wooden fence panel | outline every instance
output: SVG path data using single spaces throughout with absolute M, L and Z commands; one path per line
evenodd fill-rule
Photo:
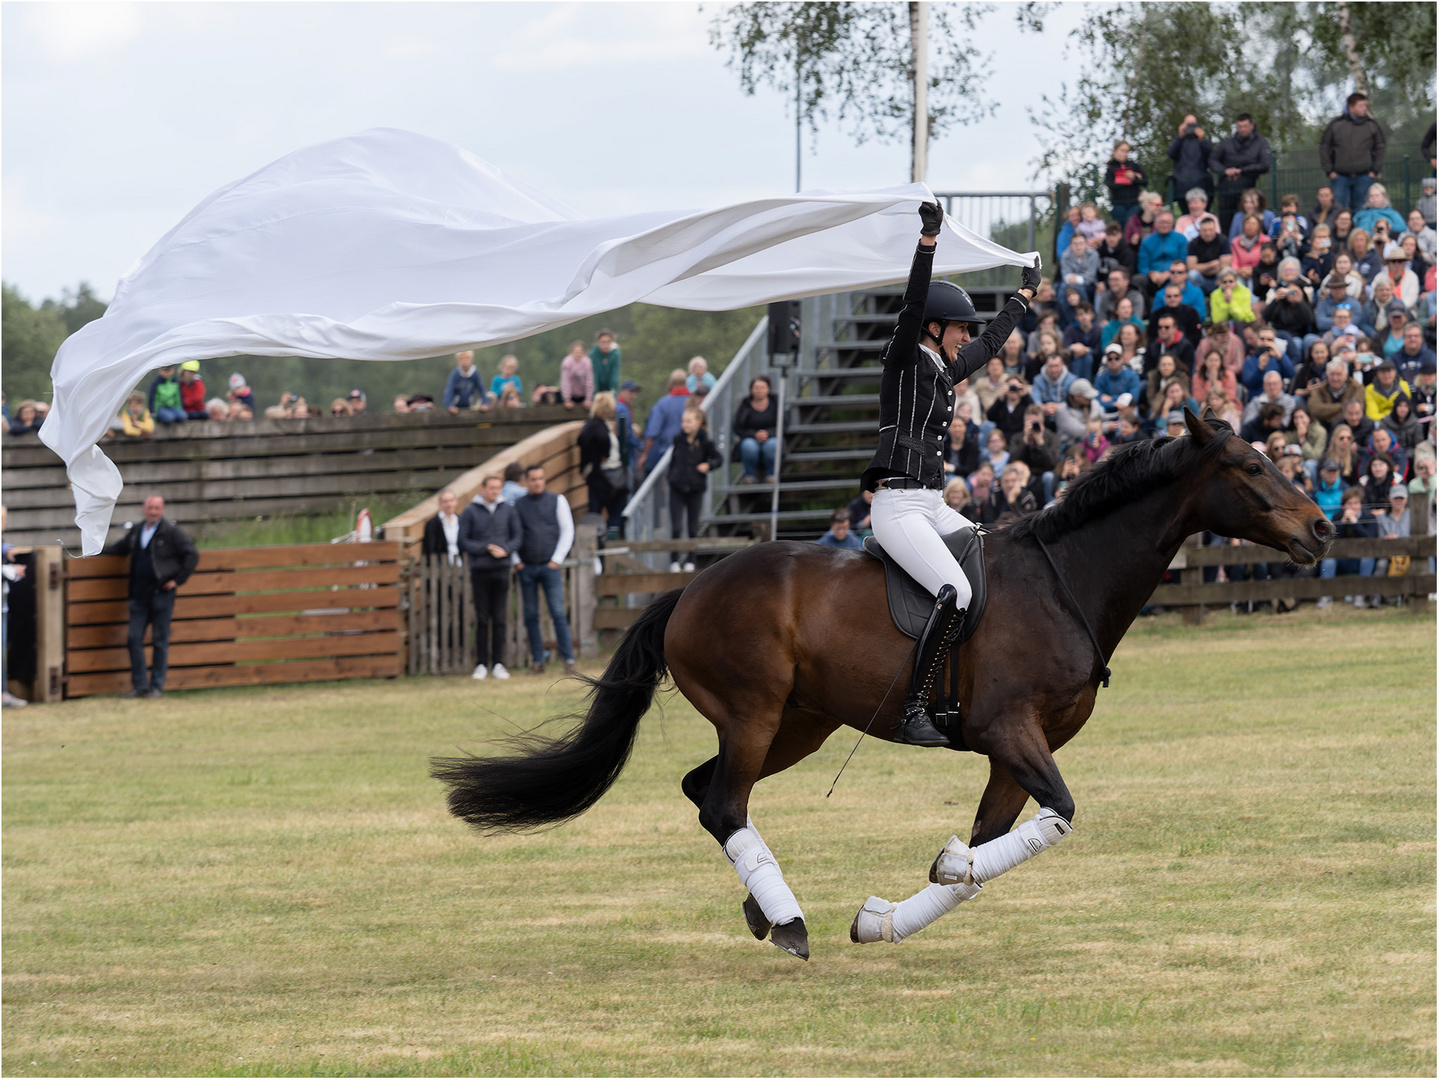
M 317 545 L 204 551 L 195 573 L 178 589 L 172 625 L 166 689 L 253 685 L 360 677 L 392 677 L 400 673 L 401 635 L 401 549 L 397 543 L 378 542 L 360 545 Z M 65 695 L 71 697 L 120 692 L 129 687 L 127 558 L 99 557 L 68 561 L 65 630 L 66 668 Z

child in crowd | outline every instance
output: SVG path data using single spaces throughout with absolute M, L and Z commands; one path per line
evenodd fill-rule
M 181 405 L 187 419 L 194 420 L 205 420 L 210 417 L 206 406 L 205 387 L 200 371 L 199 361 L 187 361 L 180 366 L 180 387 Z
M 147 403 L 150 413 L 160 424 L 170 424 L 184 421 L 186 417 L 181 398 L 181 387 L 176 375 L 176 366 L 168 365 L 159 368 L 148 392 Z
M 502 407 L 511 404 L 506 399 L 506 391 L 512 388 L 515 392 L 515 399 L 518 404 L 523 404 L 523 384 L 518 372 L 518 359 L 513 355 L 505 355 L 500 361 L 498 374 L 492 378 L 490 389 L 491 394 L 499 398 Z
M 686 526 L 690 539 L 699 536 L 701 512 L 709 473 L 724 463 L 710 436 L 703 430 L 704 414 L 699 408 L 686 407 L 681 416 L 681 431 L 674 436 L 668 476 L 670 495 L 671 538 L 678 539 L 685 535 Z M 692 572 L 695 568 L 692 554 L 685 554 L 681 565 L 681 552 L 672 552 L 671 572 Z
M 242 373 L 234 372 L 229 378 L 228 383 L 229 387 L 228 400 L 231 404 L 243 404 L 250 412 L 252 417 L 256 409 L 256 405 L 253 392 L 247 383 L 246 377 Z
M 1105 232 L 1105 224 L 1095 203 L 1091 201 L 1086 201 L 1080 205 L 1080 221 L 1075 230 L 1083 236 L 1091 249 L 1096 248 L 1103 239 Z
M 561 361 L 560 376 L 560 391 L 565 408 L 572 409 L 578 404 L 588 412 L 595 392 L 593 364 L 582 341 L 577 340 L 572 343 L 568 355 Z
M 155 421 L 146 405 L 145 395 L 136 390 L 130 394 L 125 407 L 120 413 L 121 429 L 124 435 L 134 438 L 151 438 L 155 428 Z

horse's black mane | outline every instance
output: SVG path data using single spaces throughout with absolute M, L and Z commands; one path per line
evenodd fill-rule
M 1061 501 L 1004 529 L 1003 534 L 1017 539 L 1033 535 L 1048 544 L 1088 522 L 1102 517 L 1134 501 L 1155 488 L 1175 481 L 1202 458 L 1192 437 L 1144 439 L 1116 448 L 1105 460 L 1087 471 L 1071 483 Z M 1233 432 L 1227 423 L 1211 418 L 1209 422 L 1216 435 L 1203 449 L 1217 452 Z

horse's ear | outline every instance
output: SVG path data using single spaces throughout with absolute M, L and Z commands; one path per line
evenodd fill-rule
M 1191 409 L 1185 407 L 1185 418 L 1186 426 L 1189 432 L 1200 446 L 1206 445 L 1214 436 L 1215 432 L 1207 422 L 1199 417 Z

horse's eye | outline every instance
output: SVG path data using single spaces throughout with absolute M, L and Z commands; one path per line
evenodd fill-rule
M 1246 472 L 1250 475 L 1255 476 L 1259 476 L 1263 471 L 1262 465 L 1257 462 L 1250 462 L 1246 467 Z

